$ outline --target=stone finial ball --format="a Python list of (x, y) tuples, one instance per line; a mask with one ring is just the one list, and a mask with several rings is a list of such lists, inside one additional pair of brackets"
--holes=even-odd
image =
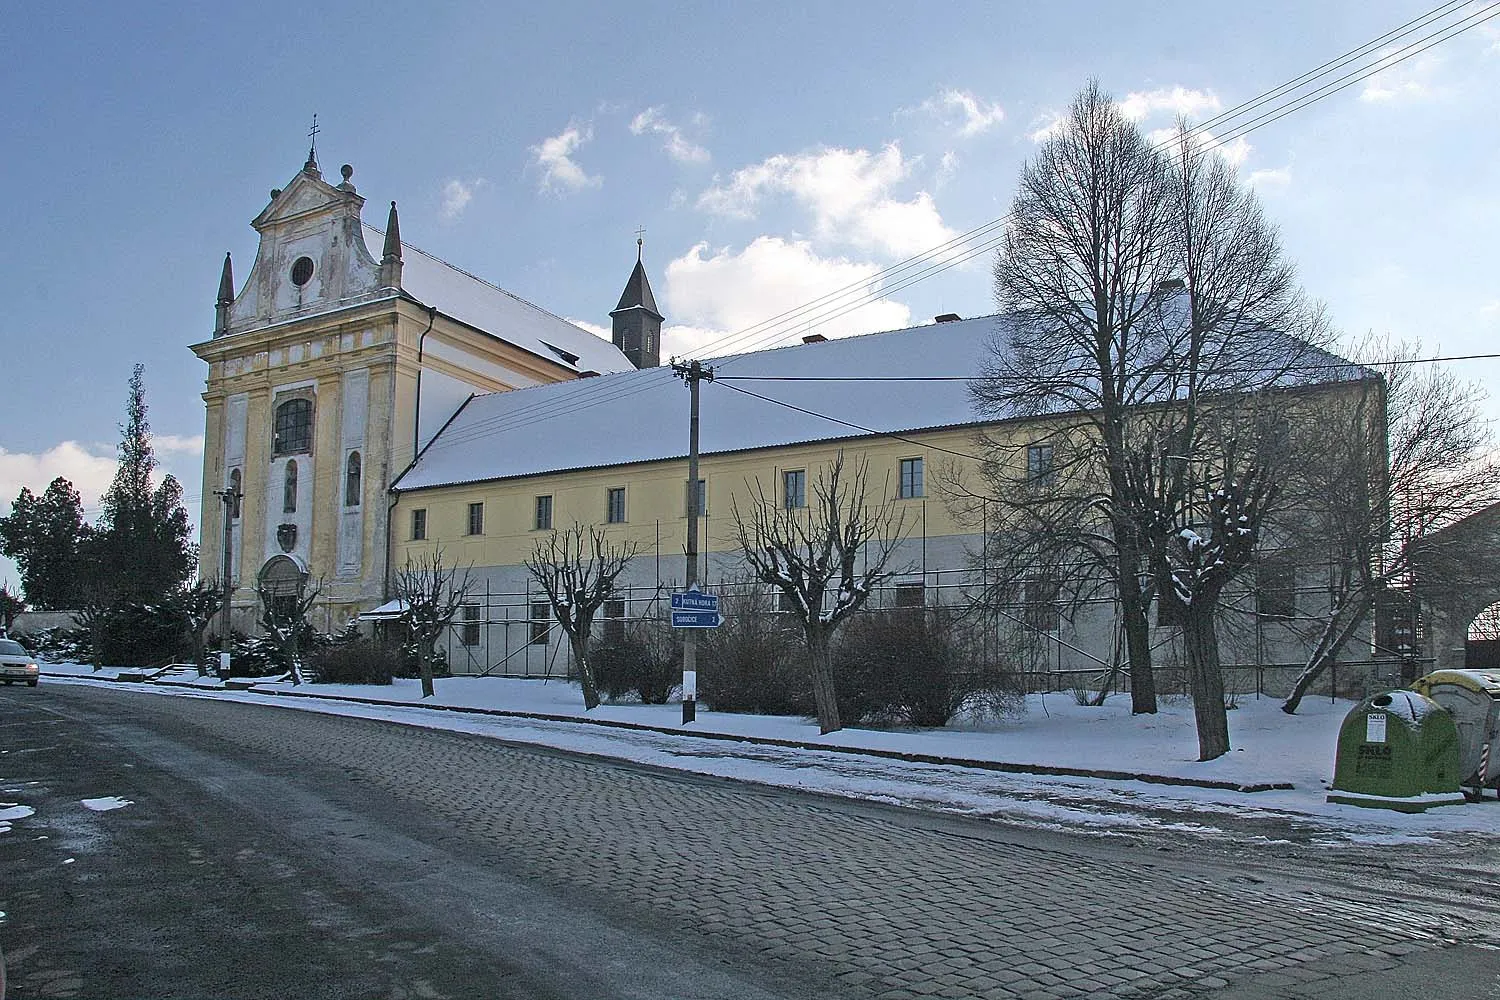
[(272, 200), (276, 199), (282, 193), (282, 189), (273, 187), (270, 192), (270, 196)]
[(340, 167), (340, 171), (344, 181), (349, 181), (354, 171), (352, 165), (346, 163)]

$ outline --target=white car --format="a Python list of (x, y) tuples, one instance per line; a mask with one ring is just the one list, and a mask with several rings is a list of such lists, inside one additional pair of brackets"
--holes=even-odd
[(30, 686), (37, 687), (39, 680), (39, 668), (34, 658), (17, 642), (7, 639), (0, 639), (0, 678), (7, 686), (16, 681), (24, 681)]

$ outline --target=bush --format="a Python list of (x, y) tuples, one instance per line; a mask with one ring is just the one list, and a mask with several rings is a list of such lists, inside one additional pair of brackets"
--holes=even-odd
[(350, 641), (337, 642), (315, 650), (305, 658), (315, 683), (390, 685), (393, 678), (404, 666), (400, 648), (362, 638), (357, 638)]
[(81, 629), (57, 628), (48, 628), (16, 637), (35, 657), (53, 662), (64, 662), (89, 663), (92, 659), (92, 648), (87, 631)]
[(192, 643), (177, 609), (168, 604), (142, 604), (126, 603), (111, 609), (107, 614), (100, 651), (100, 662), (112, 665), (146, 667), (163, 665), (168, 662), (188, 660), (192, 655)]
[(598, 644), (590, 653), (596, 684), (609, 699), (616, 700), (633, 694), (646, 704), (665, 704), (679, 685), (681, 676), (681, 646), (672, 629), (658, 618), (631, 622), (617, 642)]
[(910, 608), (868, 612), (849, 619), (832, 659), (841, 718), (847, 724), (945, 726), (963, 707), (983, 700), (988, 707), (997, 704), (1010, 689), (1005, 673), (984, 664), (971, 642), (970, 627), (953, 610)]
[(716, 711), (787, 715), (811, 715), (814, 711), (811, 684), (801, 629), (792, 616), (771, 611), (771, 599), (755, 584), (746, 583), (736, 595), (723, 598), (726, 621), (718, 629), (708, 630), (700, 638), (698, 658), (699, 696)]

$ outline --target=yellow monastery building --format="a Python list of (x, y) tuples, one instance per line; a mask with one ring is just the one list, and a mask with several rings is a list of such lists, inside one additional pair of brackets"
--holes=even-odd
[[(546, 533), (580, 522), (639, 550), (603, 615), (618, 620), (656, 614), (683, 578), (687, 507), (688, 391), (670, 366), (660, 366), (662, 318), (639, 256), (614, 311), (610, 342), (401, 242), (394, 201), (383, 232), (364, 225), (350, 167), (331, 185), (312, 157), (252, 222), (261, 242), (250, 275), (237, 290), (226, 257), (213, 336), (192, 348), (208, 365), (201, 570), (205, 579), (221, 576), (227, 538), (237, 626), (251, 630), (259, 590), (285, 595), (318, 585), (313, 625), (332, 631), (354, 616), (392, 615), (392, 573), (440, 548), (446, 564), (468, 570), (474, 588), (446, 643), (454, 673), (557, 676), (567, 671), (567, 652), (523, 563)], [(892, 499), (905, 527), (891, 582), (872, 604), (963, 604), (985, 581), (985, 510), (971, 505), (959, 516), (940, 494), (938, 482), (974, 471), (980, 430), (1009, 443), (1030, 469), (1050, 462), (1046, 420), (981, 416), (961, 375), (975, 373), (1005, 319), (946, 316), (923, 326), (712, 359), (714, 379), (701, 384), (701, 541), (705, 590), (745, 579), (732, 509), (766, 501), (794, 509), (808, 504), (817, 476), (839, 457), (864, 465), (874, 500)], [(1066, 618), (1026, 613), (1045, 670), (1083, 671), (1111, 658), (1117, 619), (1107, 605)], [(1318, 564), (1285, 565), (1278, 589), (1289, 596), (1276, 614), (1255, 614), (1253, 649), (1225, 651), (1226, 662), (1296, 662), (1306, 641), (1290, 620), (1316, 613)], [(1327, 354), (1324, 374), (1301, 383), (1301, 391), (1341, 391), (1379, 376)]]

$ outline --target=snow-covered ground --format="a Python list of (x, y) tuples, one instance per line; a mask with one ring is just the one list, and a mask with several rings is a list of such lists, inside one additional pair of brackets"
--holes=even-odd
[[(695, 724), (682, 726), (680, 705), (608, 704), (585, 714), (578, 686), (555, 680), (448, 678), (437, 681), (437, 696), (422, 707), (418, 681), (399, 680), (391, 686), (302, 685), (296, 693), (375, 701), (379, 704), (277, 694), (293, 690), (287, 682), (258, 683), (253, 691), (223, 691), (215, 680), (197, 680), (192, 687), (149, 686), (156, 693), (229, 699), (470, 733), (682, 770), (866, 799), (1112, 833), (1151, 828), (1272, 840), (1391, 842), (1500, 833), (1500, 804), (1492, 800), (1413, 815), (1327, 803), (1337, 731), (1352, 703), (1309, 698), (1295, 717), (1280, 712), (1278, 699), (1243, 698), (1230, 716), (1232, 752), (1216, 761), (1198, 763), (1191, 703), (1167, 700), (1156, 716), (1130, 716), (1128, 697), (1111, 698), (1102, 708), (1078, 706), (1068, 694), (1033, 695), (1015, 718), (963, 721), (943, 730), (846, 730), (823, 737), (807, 719), (715, 713), (700, 707)], [(817, 747), (862, 749), (1048, 768), (1131, 772), (1157, 781), (1019, 773), (823, 750)], [(1227, 782), (1237, 785), (1290, 784), (1291, 789), (1253, 792), (1160, 783), (1161, 779)], [(69, 664), (46, 664), (44, 684), (75, 675), (107, 678), (117, 672)], [(434, 711), (430, 706), (483, 709), (553, 717), (541, 719)], [(699, 733), (794, 742), (805, 748), (704, 737)], [(669, 733), (579, 723), (583, 720), (656, 727)]]

